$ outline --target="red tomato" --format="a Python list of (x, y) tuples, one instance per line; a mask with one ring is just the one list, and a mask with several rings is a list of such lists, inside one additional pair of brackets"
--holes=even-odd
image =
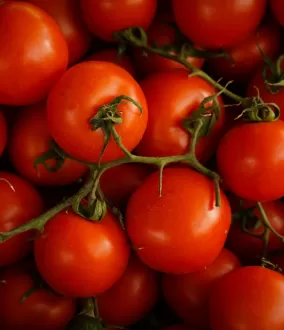
[(60, 296), (45, 288), (38, 288), (21, 303), (21, 298), (31, 290), (36, 284), (32, 276), (22, 270), (14, 270), (12, 273), (9, 268), (7, 271), (1, 274), (0, 279), (1, 279), (0, 292), (1, 297), (0, 304), (0, 322), (1, 330), (14, 330), (21, 329), (44, 330), (63, 330), (67, 324), (72, 318), (76, 311), (76, 301), (72, 299)]
[(209, 316), (209, 296), (212, 289), (216, 282), (225, 275), (241, 266), (237, 257), (231, 252), (225, 249), (223, 249), (220, 254), (214, 262), (202, 270), (198, 272), (182, 275), (163, 274), (163, 292), (168, 304), (175, 313), (179, 317), (188, 324), (197, 326), (199, 328), (206, 328), (210, 327)]
[(283, 26), (284, 26), (284, 4), (282, 0), (270, 0), (270, 7), (273, 13), (273, 14), (279, 23)]
[(210, 72), (214, 73), (218, 78), (222, 77), (227, 80), (234, 80), (235, 82), (246, 83), (252, 76), (258, 68), (265, 61), (259, 50), (258, 46), (262, 49), (263, 53), (272, 58), (276, 58), (280, 52), (280, 38), (281, 38), (279, 26), (274, 23), (276, 22), (269, 22), (259, 27), (258, 30), (252, 33), (244, 40), (232, 48), (226, 50), (234, 63), (223, 57), (213, 58), (208, 61)]
[(157, 4), (157, 0), (138, 0), (134, 1), (130, 0), (112, 0), (108, 1), (100, 0), (92, 1), (94, 0), (81, 0), (81, 7), (83, 12), (83, 16), (90, 30), (98, 37), (106, 41), (113, 41), (112, 37), (114, 33), (127, 28), (138, 26), (147, 29), (153, 20), (156, 10)]
[[(142, 261), (150, 267), (162, 272), (180, 274), (197, 271), (213, 262), (219, 254), (223, 247), (226, 239), (231, 219), (230, 207), (225, 195), (221, 191), (221, 206), (216, 208), (214, 197), (214, 186), (212, 180), (193, 170), (184, 168), (166, 168), (163, 173), (163, 187), (161, 197), (159, 193), (159, 172), (155, 173), (145, 180), (141, 186), (136, 190), (130, 199), (126, 212), (126, 228), (130, 239)], [(194, 196), (194, 203), (190, 203), (192, 196)]]
[(190, 40), (199, 45), (206, 48), (220, 49), (230, 47), (235, 45), (246, 38), (249, 34), (255, 30), (260, 22), (265, 12), (266, 6), (266, 0), (250, 0), (246, 1), (232, 0), (186, 0), (173, 0), (172, 2), (176, 23), (181, 30)]
[(7, 125), (6, 120), (2, 112), (0, 110), (0, 156), (1, 156), (5, 148), (7, 141)]
[(91, 43), (91, 36), (80, 14), (80, 2), (77, 0), (28, 0), (27, 2), (31, 3), (39, 7), (53, 17), (59, 26), (66, 41), (68, 46), (69, 54), (69, 65), (78, 62), (88, 50)]
[(24, 2), (12, 2), (4, 2), (0, 7), (0, 61), (1, 65), (0, 70), (1, 79), (0, 84), (0, 104), (15, 105), (24, 105), (39, 102), (45, 98), (53, 85), (61, 76), (67, 67), (68, 61), (68, 52), (67, 45), (58, 26), (52, 18), (43, 11), (35, 6)]
[(100, 316), (106, 324), (114, 324), (118, 326), (128, 326), (135, 323), (147, 314), (155, 305), (159, 297), (159, 289), (158, 282), (159, 278), (158, 273), (149, 268), (138, 259), (136, 255), (133, 254), (125, 272), (119, 280), (114, 285), (111, 289), (105, 292), (97, 298), (98, 308)]
[[(43, 212), (44, 208), (43, 202), (38, 192), (27, 182), (23, 179), (13, 174), (5, 172), (0, 172), (0, 232), (6, 232), (15, 228), (27, 222), (33, 218), (38, 216)], [(32, 249), (32, 244), (33, 232), (29, 231), (15, 236), (0, 244), (0, 267), (15, 263), (30, 253)]]
[(228, 274), (214, 286), (210, 299), (210, 318), (212, 330), (223, 330), (227, 329), (234, 330), (250, 330), (254, 329), (263, 330), (282, 330), (284, 327), (284, 316), (283, 312), (284, 296), (284, 278), (281, 274), (265, 268), (257, 266), (249, 266), (240, 268)]
[[(30, 106), (26, 108), (20, 113), (12, 130), (9, 145), (9, 152), (10, 158), (14, 167), (22, 176), (36, 184), (48, 186), (57, 186), (70, 184), (79, 179), (87, 170), (86, 166), (70, 159), (66, 159), (62, 167), (56, 172), (49, 172), (44, 165), (39, 165), (36, 169), (34, 166), (34, 162), (37, 158), (50, 149), (51, 136), (48, 131), (46, 115), (46, 109), (45, 104), (39, 104), (34, 106)], [(56, 165), (56, 161), (52, 160), (47, 163), (52, 166)]]
[[(55, 86), (49, 95), (47, 105), (47, 109), (49, 129), (53, 138), (68, 154), (78, 159), (97, 163), (103, 147), (104, 137), (100, 128), (96, 131), (92, 131), (89, 121), (95, 115), (100, 107), (108, 103), (118, 96), (126, 95), (133, 99), (140, 104), (143, 110), (141, 114), (139, 109), (131, 102), (125, 101), (119, 105), (118, 110), (122, 117), (122, 124), (116, 126), (116, 130), (121, 137), (123, 143), (128, 150), (134, 149), (141, 139), (145, 131), (148, 117), (148, 112), (146, 100), (142, 90), (138, 84), (130, 74), (118, 66), (112, 63), (91, 61), (81, 63), (71, 68), (66, 72)], [(106, 149), (102, 161), (108, 161), (122, 157), (123, 153), (112, 138)]]
[[(140, 83), (147, 100), (149, 111), (149, 116), (147, 128), (142, 140), (137, 149), (138, 155), (149, 156), (164, 156), (179, 155), (188, 152), (191, 139), (190, 135), (182, 126), (182, 120), (190, 116), (198, 107), (205, 97), (213, 95), (215, 91), (211, 85), (201, 78), (196, 76), (188, 77), (188, 72), (185, 70), (173, 70), (175, 71), (161, 72), (153, 74)], [(196, 154), (199, 159), (203, 162), (208, 160), (214, 153), (222, 134), (224, 123), (224, 109), (222, 108), (222, 114), (208, 137), (201, 137), (197, 145)], [(219, 104), (223, 105), (221, 97), (218, 97)]]
[(34, 253), (38, 269), (45, 281), (56, 291), (67, 296), (80, 297), (86, 297), (95, 296), (109, 289), (123, 274), (127, 266), (129, 255), (129, 248), (127, 239), (117, 219), (109, 212), (101, 222), (94, 222), (86, 220), (75, 214), (67, 210), (58, 214), (45, 225), (44, 234), (36, 240)]
[(282, 150), (284, 147), (284, 122), (280, 120), (272, 122), (250, 123), (241, 124), (234, 127), (222, 138), (217, 151), (217, 162), (220, 173), (229, 188), (234, 194), (246, 199), (253, 201), (267, 201), (277, 199), (284, 195), (284, 187), (282, 183), (282, 178), (284, 174), (284, 159), (282, 155)]

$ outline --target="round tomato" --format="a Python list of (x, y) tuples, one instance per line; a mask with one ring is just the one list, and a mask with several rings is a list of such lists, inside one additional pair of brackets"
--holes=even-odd
[[(38, 216), (43, 212), (44, 208), (43, 202), (38, 192), (27, 182), (23, 179), (13, 174), (6, 172), (0, 172), (0, 193), (1, 197), (0, 202), (0, 232), (6, 232), (15, 228), (27, 222), (33, 218)], [(30, 253), (32, 249), (32, 244), (33, 232), (29, 231), (15, 236), (0, 244), (0, 267), (15, 263)]]
[(250, 0), (246, 1), (232, 0), (186, 0), (173, 0), (172, 2), (176, 23), (181, 30), (190, 40), (199, 45), (206, 48), (219, 49), (233, 46), (247, 37), (250, 33), (256, 29), (262, 18), (265, 12), (266, 6), (266, 0)]
[[(80, 178), (87, 170), (86, 166), (73, 160), (67, 159), (59, 170), (55, 172), (49, 172), (44, 165), (40, 165), (35, 169), (34, 164), (35, 160), (50, 149), (51, 136), (48, 131), (46, 115), (46, 109), (45, 104), (36, 105), (27, 107), (19, 114), (12, 130), (9, 145), (9, 152), (10, 158), (14, 167), (17, 171), (22, 176), (36, 184), (48, 186), (57, 186), (70, 184)], [(55, 166), (56, 164), (55, 160), (51, 160), (47, 162), (51, 166)]]
[(61, 76), (66, 69), (68, 62), (68, 50), (66, 42), (56, 22), (47, 14), (42, 10), (31, 4), (23, 2), (6, 1), (0, 5), (0, 61), (1, 65), (0, 70), (1, 79), (0, 84), (0, 104), (15, 105), (24, 105), (39, 102), (45, 98), (54, 84)]
[[(97, 162), (103, 149), (104, 139), (104, 135), (100, 129), (93, 131), (90, 124), (90, 119), (96, 115), (100, 107), (110, 102), (115, 98), (122, 95), (126, 95), (139, 103), (143, 110), (141, 113), (137, 106), (129, 101), (123, 101), (118, 107), (118, 111), (122, 118), (122, 123), (115, 126), (118, 134), (119, 134), (125, 147), (130, 151), (135, 148), (140, 141), (145, 131), (147, 125), (148, 113), (147, 105), (145, 97), (139, 85), (130, 74), (123, 69), (112, 63), (91, 61), (81, 63), (74, 66), (65, 73), (52, 90), (48, 97), (47, 110), (49, 129), (52, 136), (62, 149), (75, 158), (86, 161)], [(108, 161), (123, 157), (123, 152), (117, 145), (113, 139), (111, 139), (104, 153), (102, 161)]]
[(271, 9), (273, 14), (279, 23), (283, 26), (284, 26), (284, 4), (282, 0), (270, 0), (270, 7)]
[(58, 214), (45, 225), (44, 232), (35, 242), (35, 246), (34, 253), (37, 266), (44, 280), (56, 291), (66, 296), (81, 297), (86, 297), (95, 296), (109, 289), (123, 274), (127, 266), (130, 251), (126, 237), (118, 221), (111, 213), (107, 213), (102, 222), (94, 222), (84, 219), (68, 210)]
[[(187, 70), (175, 70), (166, 72), (159, 72), (151, 75), (141, 82), (141, 86), (145, 94), (147, 100), (149, 111), (149, 116), (147, 128), (142, 140), (137, 149), (138, 155), (149, 156), (168, 156), (184, 154), (189, 151), (189, 145), (191, 141), (191, 135), (182, 127), (182, 120), (190, 116), (199, 106), (205, 97), (209, 97), (215, 93), (214, 88), (202, 78), (195, 76), (189, 78)], [(197, 145), (196, 152), (197, 158), (203, 162), (208, 160), (214, 153), (223, 132), (224, 122), (224, 108), (221, 108), (221, 115), (209, 136), (205, 136), (200, 138)], [(222, 99), (218, 96), (218, 103), (222, 105)], [(208, 106), (213, 104), (208, 102)]]
[(282, 183), (282, 178), (284, 174), (284, 159), (282, 155), (282, 148), (284, 148), (284, 122), (280, 120), (272, 122), (250, 123), (245, 123), (235, 126), (225, 134), (220, 143), (217, 152), (217, 163), (219, 171), (224, 180), (231, 191), (242, 198), (254, 201), (268, 201), (277, 199), (284, 195), (284, 187)]
[[(193, 170), (185, 168), (166, 168), (163, 172), (162, 195), (159, 194), (159, 172), (154, 173), (143, 182), (130, 198), (126, 212), (126, 228), (130, 239), (142, 261), (150, 267), (162, 272), (179, 274), (197, 271), (210, 264), (216, 259), (223, 247), (226, 239), (231, 220), (231, 214), (229, 204), (223, 192), (221, 192), (221, 206), (216, 208), (214, 197), (214, 185), (212, 180)], [(189, 202), (194, 195), (194, 203)]]
[(209, 296), (212, 289), (216, 282), (225, 275), (241, 266), (237, 257), (231, 252), (225, 249), (223, 249), (220, 254), (214, 262), (202, 270), (198, 272), (182, 275), (163, 274), (163, 292), (167, 302), (173, 311), (184, 321), (188, 324), (197, 326), (197, 327), (202, 329), (210, 327), (209, 316)]
[(0, 110), (0, 156), (1, 156), (5, 148), (7, 141), (7, 125), (6, 120), (2, 112)]
[(152, 309), (156, 303), (159, 297), (159, 288), (158, 284), (159, 276), (155, 271), (149, 268), (138, 259), (133, 253), (126, 270), (120, 279), (112, 287), (97, 298), (98, 309), (100, 316), (106, 324), (114, 324), (118, 326), (128, 326), (138, 321)]
[(227, 329), (234, 330), (239, 330), (241, 325), (242, 330), (262, 329), (265, 330), (282, 330), (284, 327), (284, 316), (283, 312), (284, 296), (284, 278), (281, 274), (265, 268), (257, 266), (249, 266), (240, 268), (228, 274), (215, 284), (210, 299), (210, 318), (212, 330), (223, 330)]
[(106, 41), (113, 41), (113, 34), (123, 29), (138, 26), (147, 29), (153, 20), (156, 10), (157, 4), (157, 0), (138, 0), (134, 1), (130, 0), (112, 0), (108, 1), (100, 0), (92, 1), (94, 0), (81, 0), (81, 7), (83, 12), (83, 16), (90, 30), (98, 37)]

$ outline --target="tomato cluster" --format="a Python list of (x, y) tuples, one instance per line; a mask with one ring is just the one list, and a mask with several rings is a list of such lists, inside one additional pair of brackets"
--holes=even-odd
[(284, 0), (135, 0), (5, 0), (0, 3), (0, 197), (0, 330), (7, 330), (94, 330), (129, 328), (135, 330), (284, 330), (284, 280), (281, 267), (284, 267), (284, 183), (284, 116), (282, 112), (284, 85), (282, 38), (284, 22)]

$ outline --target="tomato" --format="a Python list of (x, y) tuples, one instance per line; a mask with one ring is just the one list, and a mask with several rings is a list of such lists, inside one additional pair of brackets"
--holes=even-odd
[[(141, 114), (139, 109), (132, 103), (128, 101), (124, 101), (119, 105), (118, 110), (122, 117), (122, 124), (115, 126), (118, 134), (120, 135), (123, 143), (128, 150), (134, 149), (141, 139), (145, 131), (148, 117), (148, 112), (146, 100), (142, 90), (138, 84), (130, 74), (118, 66), (112, 63), (91, 61), (81, 63), (74, 66), (66, 72), (55, 86), (49, 95), (47, 105), (47, 110), (49, 129), (52, 136), (62, 149), (72, 156), (78, 159), (97, 163), (103, 148), (104, 138), (101, 129), (92, 131), (89, 121), (95, 115), (100, 107), (108, 103), (118, 96), (126, 95), (133, 99), (140, 104), (143, 110)], [(105, 151), (102, 161), (108, 161), (122, 157), (124, 155), (120, 148), (116, 145), (115, 141), (111, 139)]]
[[(210, 264), (216, 259), (223, 247), (231, 221), (231, 214), (229, 204), (223, 192), (221, 192), (221, 206), (216, 208), (214, 198), (214, 186), (213, 181), (193, 170), (185, 168), (166, 168), (163, 172), (163, 180), (162, 195), (159, 194), (159, 173), (157, 172), (148, 177), (130, 198), (126, 212), (126, 228), (130, 239), (136, 250), (138, 255), (145, 264), (152, 268), (162, 272), (177, 274), (187, 273), (197, 271)], [(194, 196), (194, 203), (190, 203), (192, 196)]]
[(0, 110), (0, 156), (1, 156), (5, 148), (7, 141), (7, 125), (6, 120), (2, 112)]
[(213, 286), (219, 280), (225, 275), (241, 266), (237, 257), (231, 252), (225, 249), (223, 249), (220, 254), (214, 262), (202, 270), (198, 272), (182, 275), (163, 274), (163, 292), (167, 302), (174, 312), (184, 321), (188, 324), (197, 326), (199, 328), (206, 328), (210, 327), (209, 316), (209, 296)]
[(136, 255), (133, 254), (125, 272), (122, 276), (114, 285), (111, 289), (105, 292), (97, 298), (98, 309), (100, 316), (106, 324), (114, 324), (118, 326), (128, 326), (138, 321), (152, 309), (156, 303), (159, 297), (159, 289), (158, 282), (159, 278), (158, 273), (149, 268), (138, 259)]
[[(181, 64), (177, 62), (158, 55), (153, 54), (145, 50), (137, 47), (134, 51), (134, 54), (137, 65), (142, 75), (145, 76), (153, 72), (170, 70), (178, 68), (186, 68)], [(157, 47), (165, 46), (174, 45), (177, 40), (176, 30), (172, 25), (160, 22), (154, 22), (150, 27), (148, 31), (148, 41), (152, 44), (156, 43)], [(192, 57), (188, 56), (187, 61), (196, 67), (201, 68), (204, 62), (203, 58)], [(176, 54), (173, 51), (172, 54)]]
[(0, 7), (0, 41), (1, 45), (0, 54), (0, 61), (1, 65), (0, 70), (1, 79), (0, 84), (0, 104), (15, 105), (24, 105), (39, 102), (45, 98), (54, 84), (61, 76), (66, 69), (68, 62), (68, 52), (67, 45), (59, 28), (55, 21), (43, 11), (35, 6), (24, 2), (16, 2), (12, 1), (2, 3)]
[(176, 23), (181, 30), (190, 40), (199, 45), (206, 48), (218, 49), (230, 47), (235, 45), (246, 38), (249, 34), (255, 30), (260, 22), (265, 12), (266, 6), (266, 0), (250, 0), (246, 1), (232, 0), (186, 0), (173, 0), (172, 2)]
[(222, 77), (227, 80), (233, 80), (240, 83), (246, 83), (252, 76), (258, 68), (265, 61), (259, 50), (258, 46), (260, 47), (264, 54), (272, 58), (276, 58), (280, 52), (281, 39), (279, 26), (274, 23), (276, 22), (269, 22), (259, 27), (257, 31), (252, 32), (247, 38), (232, 48), (225, 50), (231, 58), (232, 62), (223, 57), (209, 59), (208, 63), (210, 72), (214, 73), (218, 78)]
[(109, 212), (101, 222), (94, 222), (86, 220), (75, 214), (67, 210), (58, 214), (46, 224), (43, 234), (35, 242), (35, 246), (34, 253), (37, 266), (44, 280), (56, 291), (64, 295), (74, 297), (86, 297), (95, 296), (109, 289), (123, 274), (127, 266), (129, 255), (129, 248), (127, 239), (117, 219)]
[[(188, 77), (188, 72), (185, 70), (174, 70), (176, 71), (161, 72), (153, 74), (140, 83), (147, 100), (149, 111), (149, 116), (147, 128), (142, 140), (137, 149), (138, 155), (149, 156), (166, 156), (179, 155), (188, 152), (191, 139), (190, 135), (182, 126), (182, 120), (190, 116), (198, 107), (205, 97), (209, 97), (215, 93), (214, 89), (211, 85), (201, 78), (196, 76)], [(222, 107), (220, 119), (216, 123), (210, 135), (206, 137), (201, 137), (197, 145), (196, 154), (201, 161), (207, 161), (213, 154), (217, 146), (223, 130), (224, 122), (224, 110)], [(219, 104), (223, 105), (221, 97), (218, 97)]]
[[(44, 208), (43, 202), (38, 192), (25, 180), (11, 173), (5, 172), (0, 172), (0, 193), (1, 197), (0, 202), (0, 232), (6, 232), (15, 228), (27, 222), (33, 218), (38, 216), (43, 212)], [(32, 244), (33, 232), (29, 231), (15, 236), (0, 244), (0, 267), (2, 267), (14, 263), (18, 261), (30, 253), (32, 249)]]
[(284, 122), (280, 120), (272, 122), (250, 123), (241, 124), (234, 127), (222, 138), (217, 151), (217, 163), (219, 171), (224, 180), (231, 191), (242, 198), (254, 201), (267, 201), (277, 199), (284, 195), (284, 187), (281, 180), (284, 172), (284, 160), (281, 151), (284, 146)]
[(0, 277), (1, 280), (0, 291), (1, 298), (0, 303), (0, 325), (2, 330), (30, 329), (37, 330), (63, 330), (67, 324), (74, 315), (76, 311), (76, 301), (72, 299), (60, 296), (45, 288), (38, 288), (33, 292), (21, 303), (21, 298), (31, 290), (31, 289), (36, 288), (36, 283), (31, 275), (22, 270), (13, 271), (7, 270), (2, 273)]
[(239, 330), (241, 325), (241, 330), (249, 330), (253, 329), (266, 330), (279, 330), (284, 328), (284, 316), (282, 307), (284, 302), (284, 278), (281, 274), (265, 268), (257, 266), (243, 267), (236, 270), (223, 277), (214, 287), (210, 299), (210, 318), (212, 330)]
[(94, 0), (81, 0), (81, 7), (83, 12), (83, 16), (91, 32), (98, 37), (106, 41), (113, 41), (112, 37), (114, 33), (127, 28), (138, 26), (147, 29), (153, 20), (156, 10), (157, 4), (157, 0), (138, 0), (134, 1), (130, 0), (111, 0), (106, 2), (103, 0), (92, 1)]
[[(79, 179), (87, 170), (86, 166), (70, 159), (66, 159), (62, 167), (57, 172), (49, 172), (44, 165), (40, 165), (35, 169), (34, 164), (35, 160), (50, 149), (51, 136), (48, 131), (46, 115), (46, 107), (44, 103), (32, 106), (26, 107), (19, 115), (11, 133), (9, 144), (9, 152), (10, 158), (14, 167), (22, 176), (36, 184), (50, 186), (57, 186), (69, 184)], [(48, 161), (49, 165), (54, 166), (56, 165), (56, 161), (52, 160)]]
[(283, 26), (284, 26), (284, 19), (283, 8), (284, 10), (283, 4), (284, 6), (283, 1), (279, 0), (270, 0), (270, 7), (272, 11), (273, 14), (279, 23)]
[(39, 7), (53, 17), (59, 26), (66, 41), (68, 46), (69, 56), (69, 65), (73, 64), (79, 61), (89, 49), (91, 42), (91, 35), (86, 26), (80, 14), (80, 4), (78, 0), (28, 0), (28, 2), (33, 4)]

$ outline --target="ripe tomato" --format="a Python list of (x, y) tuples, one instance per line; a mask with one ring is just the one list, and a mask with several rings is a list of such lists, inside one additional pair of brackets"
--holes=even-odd
[(223, 330), (227, 329), (234, 330), (239, 330), (241, 325), (241, 330), (250, 330), (254, 329), (265, 330), (280, 330), (284, 328), (284, 316), (283, 312), (284, 296), (284, 278), (281, 274), (265, 268), (257, 266), (249, 266), (240, 268), (230, 273), (217, 282), (213, 289), (210, 299), (210, 318), (212, 330)]
[(266, 6), (266, 0), (250, 0), (246, 1), (232, 0), (186, 0), (173, 0), (172, 2), (176, 23), (181, 30), (190, 40), (199, 45), (206, 48), (220, 49), (230, 47), (235, 45), (246, 38), (249, 34), (255, 30), (260, 22), (265, 12)]
[(44, 280), (56, 291), (64, 295), (74, 297), (86, 297), (95, 296), (109, 289), (123, 274), (127, 266), (129, 255), (129, 248), (127, 239), (117, 219), (109, 212), (101, 222), (92, 222), (84, 219), (70, 211), (66, 210), (58, 214), (46, 224), (43, 234), (35, 242), (35, 246), (34, 253), (37, 266)]
[[(141, 114), (139, 109), (132, 103), (127, 101), (123, 102), (119, 105), (118, 110), (122, 117), (123, 123), (116, 126), (116, 130), (121, 137), (123, 143), (128, 150), (134, 149), (141, 139), (145, 131), (148, 117), (148, 112), (146, 100), (142, 90), (138, 84), (130, 74), (118, 66), (112, 63), (91, 61), (81, 63), (69, 69), (62, 77), (55, 86), (49, 95), (47, 105), (47, 109), (49, 129), (53, 138), (68, 154), (78, 159), (97, 163), (103, 147), (104, 137), (100, 128), (96, 131), (92, 131), (89, 121), (95, 115), (100, 107), (108, 103), (118, 96), (126, 95), (133, 99), (140, 104), (143, 110)], [(102, 161), (108, 161), (122, 157), (123, 153), (112, 138), (105, 151)]]
[(234, 127), (222, 138), (217, 151), (217, 162), (219, 171), (224, 180), (231, 191), (242, 198), (254, 201), (267, 201), (277, 199), (284, 195), (284, 187), (281, 179), (284, 174), (284, 159), (281, 151), (284, 146), (284, 122), (280, 120), (272, 122), (250, 123), (241, 124)]
[[(44, 208), (43, 202), (38, 192), (25, 180), (13, 174), (6, 172), (0, 172), (0, 193), (1, 197), (0, 202), (0, 232), (6, 232), (19, 226), (38, 216), (43, 212)], [(30, 253), (32, 249), (32, 242), (33, 232), (29, 231), (15, 236), (0, 244), (0, 267), (15, 263)]]
[(282, 0), (270, 0), (270, 7), (271, 9), (273, 14), (279, 23), (283, 26), (284, 26), (284, 14), (283, 12), (284, 8), (283, 6), (284, 4)]
[(91, 32), (98, 37), (106, 41), (113, 41), (112, 37), (114, 33), (127, 28), (138, 26), (147, 29), (153, 20), (156, 10), (157, 4), (157, 0), (138, 0), (134, 1), (130, 0), (111, 0), (106, 2), (103, 0), (92, 1), (94, 0), (81, 0), (81, 7), (83, 12), (83, 16)]
[(36, 330), (63, 330), (67, 324), (74, 315), (76, 311), (76, 301), (72, 299), (60, 296), (45, 288), (38, 288), (21, 303), (21, 298), (31, 290), (36, 287), (36, 283), (30, 274), (22, 270), (8, 269), (1, 274), (0, 278), (1, 282), (0, 287), (0, 293), (1, 297), (0, 304), (0, 322), (1, 330), (31, 329)]
[[(157, 172), (148, 177), (130, 198), (126, 212), (126, 228), (130, 239), (142, 261), (150, 267), (162, 272), (180, 274), (197, 271), (208, 265), (214, 261), (224, 246), (231, 219), (230, 207), (225, 195), (221, 191), (221, 206), (216, 208), (214, 197), (214, 186), (212, 180), (193, 170), (185, 168), (165, 168), (163, 175), (163, 187), (161, 197), (159, 193), (159, 173)], [(194, 204), (188, 202), (194, 195)]]
[[(79, 179), (87, 170), (86, 166), (70, 159), (66, 159), (62, 167), (57, 172), (49, 172), (44, 165), (40, 165), (35, 169), (34, 164), (35, 160), (50, 149), (50, 145), (51, 137), (48, 131), (46, 115), (46, 108), (44, 103), (32, 106), (26, 107), (19, 115), (11, 133), (9, 144), (9, 153), (12, 164), (17, 171), (22, 176), (36, 184), (50, 186), (57, 186), (70, 184)], [(53, 160), (47, 162), (51, 166), (55, 166), (56, 162)]]
[[(154, 73), (141, 82), (141, 86), (145, 94), (147, 100), (149, 111), (149, 116), (147, 128), (142, 140), (137, 149), (138, 155), (149, 156), (164, 156), (179, 155), (188, 152), (191, 139), (190, 135), (182, 126), (182, 120), (190, 116), (198, 107), (205, 97), (213, 95), (215, 91), (211, 85), (201, 78), (196, 76), (188, 77), (188, 72), (185, 70), (175, 70), (173, 71)], [(224, 122), (224, 110), (222, 107), (220, 119), (216, 123), (210, 135), (206, 137), (201, 137), (197, 145), (196, 154), (199, 159), (203, 162), (208, 160), (213, 154), (217, 146), (223, 130)], [(219, 104), (223, 105), (221, 97), (218, 97)]]
[(68, 52), (67, 45), (59, 28), (55, 21), (42, 10), (31, 4), (23, 2), (5, 1), (0, 7), (0, 61), (1, 65), (0, 70), (1, 79), (0, 84), (0, 104), (15, 105), (24, 105), (39, 102), (45, 98), (53, 85), (60, 77), (66, 69), (68, 62)]
[(148, 267), (140, 261), (137, 256), (133, 254), (130, 260), (126, 270), (120, 279), (112, 287), (97, 298), (98, 308), (100, 316), (106, 324), (114, 324), (118, 326), (128, 326), (135, 323), (147, 314), (155, 305), (159, 297), (159, 291), (158, 282), (159, 278), (158, 273)]
[(214, 262), (202, 270), (198, 272), (182, 275), (163, 274), (163, 292), (167, 302), (173, 311), (186, 323), (203, 329), (210, 327), (209, 316), (209, 296), (213, 286), (219, 280), (225, 275), (241, 266), (237, 257), (231, 252), (229, 250), (223, 249), (220, 254)]
[(0, 156), (1, 156), (5, 148), (7, 141), (7, 125), (6, 120), (2, 112), (0, 110)]

